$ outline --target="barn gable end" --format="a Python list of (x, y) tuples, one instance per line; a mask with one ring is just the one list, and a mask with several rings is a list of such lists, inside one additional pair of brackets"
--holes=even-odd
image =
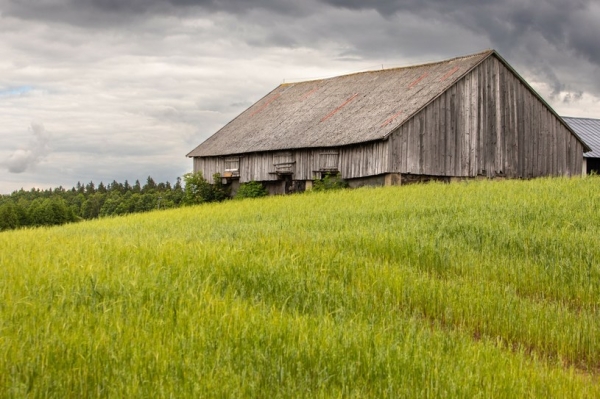
[(391, 172), (440, 176), (473, 177), (480, 175), (491, 177), (529, 178), (543, 176), (576, 175), (581, 173), (584, 145), (552, 110), (498, 57), (490, 56), (401, 126), (392, 135), (392, 161)]

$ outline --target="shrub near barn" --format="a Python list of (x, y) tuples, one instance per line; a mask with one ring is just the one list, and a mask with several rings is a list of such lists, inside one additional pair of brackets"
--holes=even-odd
[(260, 182), (251, 181), (246, 183), (241, 184), (235, 196), (236, 199), (253, 198), (257, 198), (267, 196), (268, 192)]
[(211, 202), (219, 202), (224, 200), (229, 197), (229, 191), (223, 187), (220, 174), (213, 175), (213, 184), (206, 180), (201, 172), (194, 173), (189, 173), (184, 175), (185, 187), (184, 203), (188, 205), (193, 205)]

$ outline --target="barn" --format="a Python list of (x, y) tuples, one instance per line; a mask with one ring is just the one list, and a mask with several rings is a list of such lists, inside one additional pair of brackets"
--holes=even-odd
[(591, 149), (591, 152), (584, 153), (584, 157), (583, 161), (584, 165), (584, 171), (588, 174), (593, 173), (600, 174), (600, 119), (567, 117), (562, 117), (567, 123)]
[(577, 134), (527, 83), (495, 50), (423, 65), (363, 72), (325, 79), (281, 84), (186, 155), (193, 158), (193, 169), (209, 177), (218, 172), (234, 191), (241, 182), (260, 181), (273, 195), (310, 189), (313, 181), (331, 173), (338, 173), (353, 187), (364, 185), (397, 185), (415, 181), (465, 179), (481, 177), (531, 178), (541, 176), (578, 175), (582, 174), (583, 152), (591, 150)]

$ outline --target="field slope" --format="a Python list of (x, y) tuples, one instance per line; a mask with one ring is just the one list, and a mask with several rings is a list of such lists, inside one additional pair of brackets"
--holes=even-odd
[(239, 201), (88, 222), (52, 228), (0, 233), (0, 397), (526, 397), (600, 397), (600, 245), (600, 177), (422, 185), (310, 194)]

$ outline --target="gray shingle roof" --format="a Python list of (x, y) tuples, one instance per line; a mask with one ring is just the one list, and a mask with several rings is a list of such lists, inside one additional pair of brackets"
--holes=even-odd
[(495, 51), (489, 51), (439, 62), (409, 67), (357, 73), (326, 79), (286, 84), (281, 85), (249, 108), (193, 150), (186, 156), (213, 156), (285, 149), (341, 146), (383, 139), (413, 115), (437, 97)]
[(600, 119), (565, 117), (562, 118), (593, 151), (584, 154), (584, 157), (596, 158), (600, 158)]

